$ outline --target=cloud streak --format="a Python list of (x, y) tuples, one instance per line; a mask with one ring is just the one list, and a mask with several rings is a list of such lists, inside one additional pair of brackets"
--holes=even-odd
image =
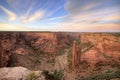
[(59, 6), (59, 7), (47, 14), (47, 16), (51, 16), (52, 15), (63, 7), (64, 6)]
[(118, 0), (113, 1), (107, 0), (99, 0), (101, 1), (95, 0), (88, 0), (90, 1), (86, 0), (67, 0), (67, 5), (66, 3), (65, 8), (69, 13), (69, 14), (65, 19), (64, 21), (59, 24), (64, 27), (62, 28), (65, 30), (70, 30), (74, 28), (74, 31), (88, 31), (86, 32), (93, 31), (120, 31), (120, 25), (119, 8), (120, 6), (119, 5), (120, 1)]
[(51, 18), (46, 19), (44, 20), (51, 21), (61, 19), (63, 19), (67, 16), (66, 15), (64, 16), (57, 17)]
[(8, 16), (8, 20), (12, 21), (16, 20), (17, 16), (15, 13), (7, 9), (0, 5), (0, 9), (2, 9)]
[(42, 18), (44, 15), (44, 11), (38, 11), (40, 10), (36, 11), (33, 15), (28, 16), (28, 15), (23, 16), (20, 18), (22, 22), (27, 23), (28, 22), (32, 22)]
[[(51, 30), (66, 31), (106, 31), (112, 31), (112, 30), (116, 31), (120, 31), (119, 24), (120, 26), (120, 18), (119, 14), (120, 8), (119, 10), (120, 4), (120, 0), (58, 0), (60, 1), (56, 0), (1, 0), (4, 2), (0, 3), (0, 9), (5, 12), (8, 16), (8, 20), (11, 21), (13, 21), (11, 27), (13, 26), (13, 28), (17, 29), (23, 30), (23, 28), (25, 26), (30, 26), (32, 27), (30, 28), (38, 28), (35, 30), (48, 30), (53, 31)], [(2, 21), (8, 22), (4, 20), (6, 20), (6, 16), (3, 13), (4, 12), (0, 12), (1, 16), (3, 14), (3, 21), (1, 18), (1, 22)], [(18, 25), (13, 25), (15, 24), (21, 24), (25, 25), (22, 27), (22, 29), (18, 28)], [(7, 26), (10, 25), (6, 23), (6, 25), (5, 24), (2, 26)], [(15, 13), (12, 11), (13, 9), (15, 12)], [(6, 27), (6, 29), (8, 28), (9, 30), (9, 27)], [(32, 30), (34, 30), (28, 28), (27, 29)], [(17, 28), (14, 27), (17, 26)], [(6, 3), (7, 1), (7, 5)], [(57, 5), (56, 3), (57, 1)], [(11, 8), (8, 8), (9, 7)]]

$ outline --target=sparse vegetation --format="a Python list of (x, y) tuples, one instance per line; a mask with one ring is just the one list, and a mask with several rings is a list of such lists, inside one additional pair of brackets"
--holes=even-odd
[(55, 60), (55, 58), (51, 58), (53, 59), (49, 59), (45, 62), (48, 63), (52, 63), (53, 67), (54, 66)]
[(81, 68), (86, 70), (86, 68), (87, 70), (90, 66), (86, 60), (84, 60), (80, 62), (82, 63), (78, 64), (81, 66), (78, 67), (82, 67)]
[(103, 79), (107, 80), (119, 78), (120, 80), (120, 70), (116, 71), (117, 72), (110, 71), (108, 70), (107, 72), (99, 74), (93, 76), (83, 77), (84, 76), (80, 77), (81, 76), (76, 77), (76, 80), (105, 80)]
[(63, 50), (60, 50), (57, 52), (57, 56), (63, 55), (65, 52), (64, 48)]
[(68, 52), (67, 57), (68, 63), (68, 67), (71, 72), (72, 68), (72, 47), (69, 48), (67, 54)]
[(109, 33), (112, 34), (113, 36), (120, 37), (120, 33)]
[(82, 49), (82, 53), (83, 53), (89, 50), (93, 47), (95, 46), (90, 42), (86, 42), (88, 43), (81, 43), (80, 45)]
[(55, 70), (52, 72), (47, 71), (49, 70), (44, 70), (43, 73), (45, 75), (45, 79), (48, 80), (65, 80), (64, 73), (64, 71), (62, 70), (59, 71)]
[(37, 74), (36, 76), (35, 72), (33, 72), (29, 73), (29, 74), (26, 78), (25, 80), (36, 80), (37, 78)]

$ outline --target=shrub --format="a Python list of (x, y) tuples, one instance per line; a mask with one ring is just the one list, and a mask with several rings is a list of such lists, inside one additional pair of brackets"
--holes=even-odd
[(116, 79), (120, 79), (120, 70), (115, 71), (117, 72), (111, 72), (113, 71), (109, 70), (107, 72), (99, 74), (93, 75), (95, 76), (91, 76), (85, 77), (86, 76), (82, 77), (78, 76), (77, 75), (76, 80), (102, 80), (107, 79), (105, 80)]
[(53, 58), (46, 61), (48, 63), (55, 63), (55, 58)]
[(29, 74), (26, 78), (25, 80), (36, 80), (37, 79), (37, 75), (33, 72), (29, 73)]
[(44, 70), (43, 73), (45, 76), (46, 80), (64, 80), (64, 71), (60, 70), (60, 71), (55, 70), (54, 72), (49, 72), (48, 70)]

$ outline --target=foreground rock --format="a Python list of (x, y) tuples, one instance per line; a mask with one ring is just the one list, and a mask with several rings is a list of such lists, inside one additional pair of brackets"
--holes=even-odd
[(0, 80), (45, 80), (43, 74), (42, 76), (42, 71), (33, 71), (26, 69), (28, 68), (20, 67), (8, 67), (10, 68), (6, 67), (4, 68), (0, 68)]

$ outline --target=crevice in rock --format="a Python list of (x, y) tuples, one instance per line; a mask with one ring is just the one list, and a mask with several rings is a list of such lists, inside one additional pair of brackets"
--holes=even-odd
[(15, 62), (16, 64), (17, 60), (14, 54), (12, 54), (11, 56), (10, 54), (9, 60), (7, 62), (7, 67), (15, 67)]

